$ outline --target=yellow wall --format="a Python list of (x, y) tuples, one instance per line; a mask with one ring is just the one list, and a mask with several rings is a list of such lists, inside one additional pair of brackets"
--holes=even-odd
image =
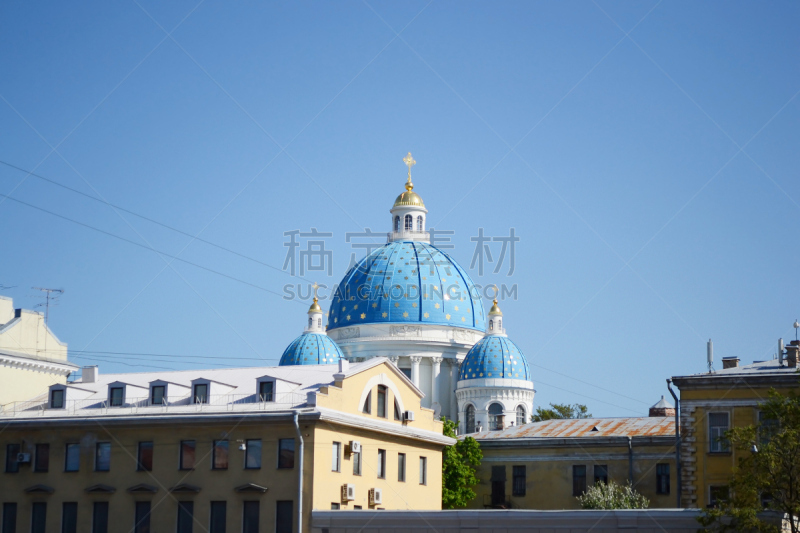
[[(587, 488), (593, 484), (593, 464), (608, 465), (608, 478), (620, 484), (626, 484), (629, 476), (628, 446), (592, 446), (587, 441), (583, 446), (570, 448), (545, 446), (504, 448), (483, 447), (484, 460), (478, 472), (480, 483), (475, 489), (477, 496), (470, 504), (469, 508), (482, 508), (491, 503), (492, 482), (492, 466), (506, 466), (505, 493), (513, 508), (552, 510), (559, 509), (577, 509), (581, 507), (573, 494), (573, 465), (586, 465)], [(634, 447), (634, 487), (649, 499), (651, 508), (674, 508), (676, 504), (677, 477), (674, 446), (660, 445)], [(670, 465), (670, 495), (656, 494), (656, 463), (666, 463)], [(526, 496), (513, 496), (513, 465), (526, 465)], [(648, 458), (638, 458), (636, 454), (647, 454)], [(662, 458), (649, 458), (653, 454)], [(609, 457), (625, 457), (622, 459)]]
[(0, 406), (5, 406), (14, 402), (23, 402), (47, 394), (49, 385), (66, 383), (66, 376), (57, 374), (30, 370), (14, 367), (0, 366)]

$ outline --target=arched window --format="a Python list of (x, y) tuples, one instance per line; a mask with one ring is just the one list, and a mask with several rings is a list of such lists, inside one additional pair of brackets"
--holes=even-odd
[(525, 408), (521, 405), (517, 407), (516, 412), (516, 425), (519, 426), (524, 425), (526, 422), (526, 415)]
[(404, 225), (405, 231), (412, 231), (413, 229), (413, 219), (412, 215), (408, 214), (406, 215), (405, 216)]
[(310, 328), (312, 326), (313, 320), (314, 319), (310, 318), (308, 320), (308, 327)]
[(423, 218), (420, 214), (418, 217), (417, 215), (417, 226), (416, 231), (421, 232), (423, 231)]
[(499, 330), (502, 329), (501, 323), (502, 325), (502, 320), (503, 319), (499, 318), (497, 320), (497, 326)]
[(321, 318), (318, 318), (318, 327), (321, 327)]
[(466, 433), (470, 434), (475, 432), (475, 409), (473, 405), (468, 405), (466, 409), (465, 415), (466, 421)]
[(489, 325), (489, 330), (492, 331), (493, 331), (494, 327), (494, 323), (493, 320), (490, 320)]
[(371, 414), (371, 390), (367, 395), (364, 404), (362, 408), (362, 412), (366, 414)]
[(386, 409), (387, 387), (383, 385), (379, 385), (377, 388), (377, 416), (384, 418), (388, 417), (387, 416)]
[(395, 397), (394, 404), (394, 419), (399, 421), (402, 420), (402, 417), (399, 404), (396, 398)]
[(494, 403), (489, 406), (488, 412), (489, 418), (489, 430), (499, 430), (503, 429), (503, 408), (501, 404), (497, 403)]
[(394, 230), (395, 232), (399, 232), (400, 230), (400, 217), (398, 216), (396, 216), (394, 222)]

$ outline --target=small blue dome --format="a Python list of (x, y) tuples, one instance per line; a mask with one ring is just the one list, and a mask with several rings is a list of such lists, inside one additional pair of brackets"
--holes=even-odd
[(477, 342), (468, 352), (461, 366), (459, 380), (495, 378), (516, 379), (531, 381), (531, 374), (527, 360), (518, 347), (507, 337), (498, 335), (488, 335)]
[(305, 365), (338, 364), (339, 360), (343, 358), (342, 352), (336, 343), (327, 334), (313, 333), (304, 333), (295, 339), (285, 350), (279, 362), (279, 366)]
[(328, 329), (373, 323), (421, 323), (425, 324), (454, 326), (485, 331), (485, 313), (480, 295), (469, 275), (448, 255), (434, 246), (426, 243), (409, 241), (393, 241), (376, 250), (348, 271), (339, 285), (328, 314)]

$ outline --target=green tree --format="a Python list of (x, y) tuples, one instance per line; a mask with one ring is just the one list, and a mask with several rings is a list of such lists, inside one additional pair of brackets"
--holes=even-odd
[(762, 413), (758, 424), (730, 429), (725, 436), (736, 450), (741, 452), (728, 488), (728, 497), (715, 508), (706, 510), (699, 520), (708, 530), (729, 531), (780, 532), (779, 520), (764, 511), (776, 511), (779, 516), (788, 515), (796, 519), (788, 521), (791, 533), (797, 533), (800, 529), (796, 520), (800, 516), (800, 432), (800, 398), (795, 393), (785, 396), (771, 388), (767, 401), (759, 406)]
[(580, 404), (556, 404), (550, 403), (550, 408), (537, 407), (536, 412), (531, 415), (531, 422), (538, 422), (553, 419), (580, 419), (591, 418), (592, 414), (588, 413), (587, 406)]
[(644, 509), (648, 508), (650, 502), (646, 497), (639, 493), (629, 484), (624, 486), (616, 484), (613, 480), (607, 484), (603, 483), (596, 483), (580, 496), (576, 497), (583, 509), (600, 509), (604, 510), (613, 509)]
[[(451, 509), (466, 506), (468, 502), (475, 498), (476, 494), (472, 489), (479, 481), (475, 471), (483, 458), (479, 443), (473, 437), (467, 436), (457, 441), (455, 445), (446, 447), (443, 453), (442, 509)], [(443, 418), (444, 427), (443, 434), (449, 437), (456, 438), (457, 423)]]

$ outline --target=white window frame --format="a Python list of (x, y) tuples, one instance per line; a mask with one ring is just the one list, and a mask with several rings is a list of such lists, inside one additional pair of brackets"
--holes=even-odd
[(332, 446), (332, 472), (341, 473), (342, 453), (342, 443), (333, 441)]
[[(707, 431), (709, 447), (709, 453), (730, 453), (730, 443), (723, 440), (719, 440), (731, 427), (731, 415), (730, 411), (708, 411)], [(722, 415), (725, 414), (727, 423), (723, 431), (718, 435), (712, 435), (711, 415)], [(713, 426), (715, 429), (721, 426)]]

